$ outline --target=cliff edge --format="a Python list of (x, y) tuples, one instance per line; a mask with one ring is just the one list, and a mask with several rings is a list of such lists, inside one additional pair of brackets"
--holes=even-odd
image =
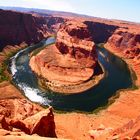
[(54, 27), (59, 23), (65, 22), (64, 21), (64, 19), (57, 17), (52, 17), (51, 15), (47, 17), (29, 13), (23, 13), (14, 11), (10, 11), (2, 10), (0, 9), (0, 49), (1, 50), (7, 45), (12, 45), (19, 44), (22, 42), (26, 42), (27, 44), (36, 43), (47, 37), (52, 33), (54, 33), (54, 30), (59, 27)]

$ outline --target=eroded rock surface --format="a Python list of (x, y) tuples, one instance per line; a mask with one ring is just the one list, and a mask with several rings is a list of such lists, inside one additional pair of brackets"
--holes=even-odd
[(0, 135), (6, 135), (6, 133), (9, 133), (9, 135), (13, 135), (14, 134), (18, 136), (19, 135), (32, 135), (34, 134), (45, 137), (56, 137), (55, 130), (54, 116), (53, 115), (52, 108), (47, 109), (45, 110), (41, 109), (41, 107), (34, 105), (25, 99), (14, 99), (16, 100), (10, 99), (6, 99), (8, 100), (0, 100)]
[(93, 41), (96, 43), (105, 43), (108, 39), (114, 32), (115, 30), (119, 28), (119, 26), (117, 25), (109, 24), (105, 22), (107, 21), (103, 21), (99, 20), (98, 22), (96, 21), (84, 21), (84, 22), (87, 26), (91, 33)]
[(94, 69), (97, 63), (97, 56), (94, 43), (91, 39), (91, 35), (87, 27), (84, 23), (75, 21), (69, 21), (62, 25), (61, 26), (57, 34), (57, 37), (55, 45), (49, 46), (47, 47), (36, 55), (32, 57), (30, 61), (30, 65), (33, 71), (39, 75), (40, 75), (47, 79), (47, 80), (52, 82), (58, 85), (72, 85), (79, 84), (90, 79), (94, 74)]
[(136, 79), (136, 83), (139, 87), (140, 83), (140, 24), (139, 27), (135, 28), (134, 27), (125, 29), (126, 28), (120, 28), (116, 30), (108, 40), (106, 44), (105, 45), (106, 48), (117, 55), (118, 55), (126, 60), (126, 61), (132, 68), (134, 70), (137, 77)]
[(63, 22), (64, 20), (64, 19), (57, 17), (47, 16), (49, 17), (42, 16), (35, 14), (28, 13), (24, 13), (12, 11), (0, 10), (0, 46), (1, 44), (0, 51), (6, 45), (13, 45), (18, 44), (24, 41), (29, 44), (34, 43), (36, 43), (47, 37), (52, 33), (58, 28), (58, 24)]
[[(70, 58), (74, 58), (75, 60), (75, 62), (71, 63), (69, 63), (69, 66), (66, 66), (70, 68), (79, 66), (77, 67), (84, 68), (82, 67), (88, 68), (95, 67), (96, 61), (97, 61), (97, 57), (95, 47), (94, 41), (93, 43), (90, 32), (85, 24), (81, 22), (74, 21), (70, 21), (61, 25), (61, 26), (58, 32), (57, 33), (56, 46), (61, 54), (64, 56), (66, 55), (66, 56)], [(62, 65), (63, 67), (63, 64)]]
[(127, 58), (131, 59), (136, 58), (136, 59), (140, 58), (140, 30), (136, 29), (129, 29), (119, 28), (119, 29), (115, 31), (113, 35), (111, 36), (107, 42), (107, 45), (111, 47), (115, 48), (122, 51), (124, 53), (124, 57)]

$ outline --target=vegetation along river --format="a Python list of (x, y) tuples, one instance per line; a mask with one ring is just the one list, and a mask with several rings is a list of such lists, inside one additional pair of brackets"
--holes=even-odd
[(45, 40), (44, 40), (37, 44), (31, 46), (20, 51), (14, 56), (11, 58), (9, 68), (12, 74), (13, 78), (12, 80), (15, 85), (23, 92), (25, 96), (31, 100), (31, 101), (39, 103), (45, 106), (46, 106), (50, 105), (54, 107), (54, 109), (62, 111), (79, 111), (90, 112), (100, 107), (107, 105), (108, 101), (109, 98), (115, 95), (118, 90), (132, 87), (133, 83), (132, 81), (131, 74), (127, 65), (123, 60), (109, 52), (104, 48), (97, 47), (98, 57), (99, 62), (101, 63), (104, 68), (105, 72), (105, 76), (97, 85), (90, 89), (82, 93), (78, 94), (65, 95), (61, 94), (54, 93), (51, 91), (45, 91), (45, 92), (40, 88), (38, 84), (36, 75), (33, 73), (29, 66), (29, 62), (30, 58), (29, 54), (35, 49), (52, 43), (56, 40), (51, 37)]

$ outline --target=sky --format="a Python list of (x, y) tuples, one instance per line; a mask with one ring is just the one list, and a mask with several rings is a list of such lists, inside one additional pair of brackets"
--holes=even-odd
[(63, 11), (73, 12), (75, 13), (84, 14), (92, 16), (105, 18), (112, 19), (117, 19), (131, 21), (140, 23), (140, 0), (0, 0), (0, 6), (13, 6), (20, 7), (35, 8), (52, 10)]

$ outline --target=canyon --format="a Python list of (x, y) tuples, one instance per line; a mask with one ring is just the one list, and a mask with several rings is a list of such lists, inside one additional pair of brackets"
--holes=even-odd
[(1, 47), (0, 49), (2, 50), (4, 46), (9, 45), (17, 45), (21, 43), (21, 42), (25, 42), (29, 44), (36, 43), (43, 39), (49, 37), (47, 36), (54, 32), (55, 29), (59, 24), (60, 23), (64, 22), (64, 19), (57, 17), (52, 17), (51, 15), (46, 18), (42, 16), (40, 16), (36, 14), (22, 13), (14, 11), (15, 12), (9, 11), (0, 10), (0, 19), (2, 19), (0, 22), (0, 31), (1, 29), (0, 36), (0, 43)]
[[(33, 71), (38, 75), (46, 79), (47, 83), (46, 87), (50, 86), (49, 87), (49, 88), (56, 92), (65, 93), (73, 93), (80, 92), (85, 89), (83, 89), (85, 81), (89, 81), (92, 77), (98, 75), (94, 72), (95, 67), (99, 67), (99, 65), (97, 61), (97, 56), (94, 42), (91, 41), (91, 36), (87, 27), (84, 23), (75, 21), (68, 21), (61, 25), (57, 33), (56, 42), (55, 44), (47, 47), (32, 57), (31, 56), (30, 65)], [(74, 89), (74, 85), (75, 85), (77, 89), (75, 91)], [(89, 87), (84, 87), (87, 89), (94, 85), (94, 84)], [(82, 87), (78, 91), (78, 86)], [(50, 83), (53, 85), (49, 86), (49, 84)], [(97, 73), (99, 73), (98, 70)], [(97, 68), (100, 69), (102, 68)], [(61, 88), (64, 87), (63, 89)]]
[[(64, 56), (65, 53), (69, 55), (63, 60), (71, 60), (64, 64), (59, 60), (59, 66), (64, 65), (68, 65), (68, 67), (72, 67), (77, 66), (77, 62), (81, 62), (78, 67), (78, 73), (80, 67), (85, 66), (88, 72), (80, 80), (85, 80), (91, 77), (94, 73), (94, 70), (90, 67), (94, 68), (97, 62), (94, 43), (105, 43), (104, 47), (116, 55), (117, 55), (126, 61), (130, 68), (132, 68), (136, 75), (135, 84), (137, 88), (134, 90), (130, 89), (119, 91), (119, 98), (106, 109), (100, 111), (96, 114), (70, 113), (63, 114), (53, 113), (52, 108), (45, 109), (29, 101), (22, 96), (21, 92), (17, 89), (9, 82), (2, 82), (0, 85), (0, 125), (0, 139), (4, 140), (7, 139), (16, 139), (20, 138), (24, 140), (36, 139), (40, 140), (44, 137), (54, 137), (54, 139), (61, 139), (88, 140), (97, 139), (95, 140), (116, 139), (140, 139), (139, 125), (140, 119), (140, 102), (139, 104), (140, 96), (140, 25), (138, 24), (120, 21), (100, 19), (101, 18), (78, 17), (75, 21), (73, 16), (56, 16), (50, 15), (44, 16), (38, 13), (36, 14), (7, 11), (1, 10), (0, 18), (4, 19), (0, 21), (0, 26), (2, 31), (0, 34), (0, 42), (2, 46), (1, 51), (5, 45), (15, 45), (25, 41), (27, 44), (36, 43), (47, 37), (53, 33), (58, 33), (58, 40), (56, 40), (56, 46), (52, 45), (51, 48), (46, 48), (49, 52), (56, 51), (56, 53), (59, 57)], [(78, 26), (84, 26), (88, 27), (84, 28), (84, 32), (79, 35), (83, 34), (86, 39), (84, 43), (84, 51), (79, 50), (73, 54), (73, 50), (65, 45), (63, 39), (65, 36), (61, 33), (65, 32), (65, 26), (71, 36), (77, 34), (78, 30), (77, 31)], [(72, 22), (75, 26), (69, 29), (67, 25), (63, 25)], [(66, 44), (71, 47), (71, 41), (68, 40), (71, 37), (68, 35)], [(69, 63), (73, 58), (70, 56), (75, 56), (76, 63)], [(89, 53), (93, 48), (93, 56)], [(75, 71), (70, 71), (71, 73), (75, 75)], [(85, 48), (86, 42), (89, 48)], [(79, 79), (71, 79), (79, 82)], [(88, 55), (84, 52), (88, 50)], [(89, 58), (87, 63), (85, 58)], [(78, 38), (82, 38), (83, 36), (78, 36)], [(54, 72), (57, 68), (53, 68)], [(57, 31), (60, 26), (60, 31)], [(6, 47), (8, 51), (10, 48)], [(62, 82), (65, 78), (63, 76)], [(40, 133), (40, 126), (42, 130)], [(61, 68), (60, 71), (64, 72)], [(90, 33), (87, 32), (87, 28)], [(77, 47), (73, 48), (77, 50)], [(64, 24), (59, 24), (64, 22)], [(47, 140), (48, 138), (43, 138)]]

